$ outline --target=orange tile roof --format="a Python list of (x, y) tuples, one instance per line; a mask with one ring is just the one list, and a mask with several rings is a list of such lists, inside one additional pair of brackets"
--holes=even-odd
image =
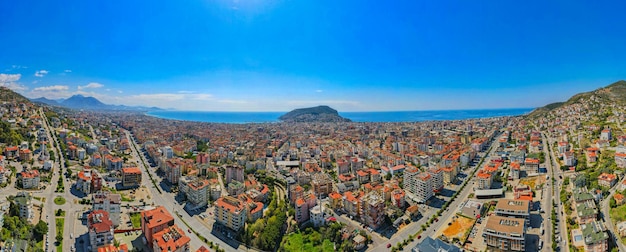
[(110, 232), (113, 227), (113, 223), (110, 219), (109, 214), (107, 211), (101, 210), (94, 210), (87, 216), (88, 222), (88, 227), (90, 230), (94, 230), (96, 234), (97, 233)]
[(245, 206), (244, 205), (240, 200), (233, 197), (228, 196), (224, 196), (224, 197), (217, 198), (219, 199), (215, 202), (216, 207), (220, 207), (228, 210), (229, 212), (234, 213), (240, 212), (244, 210)]
[(39, 177), (39, 172), (36, 170), (33, 170), (29, 171), (21, 172), (21, 176), (24, 178), (32, 178)]
[(141, 212), (141, 215), (145, 222), (147, 227), (151, 229), (155, 227), (174, 220), (174, 219), (170, 213), (163, 206), (159, 206), (154, 209)]
[(520, 163), (516, 162), (511, 162), (510, 165), (512, 169), (514, 169), (519, 170), (520, 168)]
[(122, 172), (128, 174), (141, 174), (141, 170), (139, 168), (135, 167), (129, 167), (125, 168), (122, 168)]
[(301, 206), (305, 204), (306, 203), (303, 198), (298, 198), (296, 201), (296, 206)]
[(197, 250), (195, 251), (197, 252), (210, 252), (206, 247), (202, 246)]
[(161, 251), (174, 251), (184, 246), (190, 242), (190, 238), (185, 234), (183, 230), (176, 225), (172, 226), (164, 229), (154, 235), (154, 240)]
[(603, 173), (599, 175), (598, 180), (610, 181), (615, 180), (616, 180), (616, 175), (612, 174)]
[(336, 192), (332, 192), (329, 194), (329, 198), (330, 197), (333, 199), (340, 199), (342, 198), (341, 194), (340, 194)]
[(120, 244), (119, 247), (115, 247), (113, 244), (109, 244), (98, 248), (97, 252), (129, 252), (128, 245), (124, 244)]
[(478, 178), (487, 179), (491, 178), (491, 174), (486, 172), (483, 172), (482, 170), (478, 172), (477, 175)]

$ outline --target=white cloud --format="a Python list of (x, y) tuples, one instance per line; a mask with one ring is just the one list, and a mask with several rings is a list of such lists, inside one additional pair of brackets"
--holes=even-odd
[(194, 91), (180, 90), (182, 91), (178, 91), (177, 93), (182, 94), (189, 94), (196, 93)]
[(65, 85), (55, 85), (51, 86), (47, 86), (34, 88), (33, 91), (46, 92), (48, 92), (53, 91), (51, 92), (65, 91), (69, 90), (69, 86)]
[(0, 86), (3, 86), (15, 91), (23, 91), (28, 89), (28, 88), (16, 82), (20, 80), (22, 74), (6, 74), (2, 73), (4, 74), (0, 74)]
[(21, 77), (21, 74), (0, 74), (0, 83), (14, 82), (18, 81)]
[(36, 77), (43, 77), (50, 72), (46, 70), (38, 70), (40, 71), (36, 71), (35, 74)]
[(63, 71), (66, 73), (70, 73), (73, 71), (71, 70), (67, 69)]
[(314, 91), (317, 93), (321, 93), (324, 91), (320, 89), (319, 89)]
[(82, 90), (85, 89), (90, 88), (94, 89), (103, 87), (104, 85), (99, 83), (93, 82), (90, 83), (84, 86), (78, 86), (78, 90)]

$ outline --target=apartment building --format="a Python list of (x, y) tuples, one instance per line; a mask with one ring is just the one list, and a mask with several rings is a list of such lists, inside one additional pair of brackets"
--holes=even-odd
[(344, 210), (347, 214), (351, 216), (356, 217), (358, 216), (361, 202), (358, 197), (360, 195), (355, 195), (350, 191), (348, 191), (344, 193), (343, 200), (343, 206)]
[(113, 223), (110, 219), (108, 212), (103, 210), (93, 210), (87, 217), (89, 239), (92, 250), (94, 252), (98, 251), (98, 248), (109, 244), (113, 244), (114, 238), (114, 227)]
[(152, 247), (154, 252), (190, 252), (190, 238), (186, 235), (184, 231), (176, 225), (173, 225), (162, 230), (154, 234), (153, 239)]
[(526, 200), (522, 200), (500, 199), (496, 205), (494, 213), (498, 216), (504, 217), (517, 218), (524, 219), (526, 224), (528, 225), (530, 220), (530, 201)]
[(90, 194), (92, 190), (91, 191), (92, 171), (89, 169), (83, 169), (82, 171), (78, 172), (77, 178), (75, 186), (77, 190), (82, 192), (85, 194)]
[(404, 190), (412, 194), (416, 194), (417, 190), (417, 177), (420, 173), (418, 169), (415, 167), (409, 166), (405, 171), (403, 175)]
[(361, 198), (361, 214), (360, 216), (363, 222), (368, 226), (373, 229), (377, 229), (384, 221), (385, 212), (384, 211), (385, 205), (385, 201), (383, 197), (377, 191), (372, 191)]
[(214, 211), (215, 217), (215, 221), (235, 231), (239, 230), (244, 226), (246, 219), (246, 209), (245, 203), (236, 198), (229, 196), (224, 196), (217, 199), (215, 203), (215, 207)]
[(311, 176), (312, 177), (311, 182), (312, 188), (316, 195), (327, 195), (331, 193), (333, 188), (333, 181), (331, 177), (326, 173), (316, 173)]
[(120, 216), (121, 210), (121, 195), (112, 193), (107, 191), (100, 191), (93, 194), (93, 210), (103, 210), (109, 213), (110, 219), (115, 227), (119, 226), (121, 218)]
[(457, 167), (453, 166), (450, 166), (442, 168), (443, 172), (443, 180), (444, 184), (450, 184), (454, 182), (458, 173)]
[(594, 201), (585, 201), (585, 202), (578, 204), (576, 204), (576, 215), (578, 219), (578, 223), (580, 224), (584, 224), (589, 223), (596, 220), (597, 216), (597, 212), (596, 207)]
[(225, 175), (226, 179), (225, 183), (227, 184), (234, 180), (244, 183), (244, 168), (240, 166), (227, 166), (225, 170)]
[(32, 196), (30, 193), (24, 192), (18, 192), (14, 200), (19, 209), (19, 216), (26, 219), (30, 220), (34, 215), (32, 207)]
[(525, 238), (526, 234), (525, 223), (523, 219), (498, 216), (488, 216), (486, 225), (484, 231), (484, 240), (488, 247), (500, 251), (525, 251)]
[(520, 179), (520, 171), (521, 167), (520, 163), (516, 162), (511, 162), (510, 165), (510, 177), (513, 179)]
[(210, 189), (208, 180), (202, 180), (198, 179), (191, 182), (186, 185), (188, 189), (186, 195), (188, 201), (196, 207), (203, 207), (208, 204)]
[(38, 171), (36, 170), (32, 170), (30, 171), (24, 171), (20, 173), (20, 176), (22, 184), (22, 188), (27, 189), (38, 189), (39, 187), (40, 179), (40, 175)]
[(491, 186), (493, 181), (493, 177), (491, 173), (484, 172), (483, 170), (480, 170), (477, 174), (478, 184), (476, 189), (483, 190), (487, 189), (491, 189)]
[(141, 213), (141, 228), (144, 235), (146, 239), (148, 245), (152, 246), (154, 234), (155, 234), (169, 227), (174, 225), (174, 218), (163, 206), (159, 206), (154, 209), (143, 211)]
[(419, 202), (424, 203), (434, 195), (432, 183), (432, 177), (430, 174), (426, 173), (421, 173), (416, 176), (415, 181), (415, 192), (413, 193), (416, 198), (416, 201)]
[(137, 187), (141, 185), (142, 177), (141, 171), (139, 168), (135, 167), (129, 167), (125, 168), (122, 168), (122, 186), (125, 187)]
[(585, 224), (581, 224), (582, 234), (583, 232), (584, 247), (585, 251), (599, 252), (602, 251), (609, 251), (609, 243), (608, 245), (609, 236), (606, 229), (602, 223), (594, 220), (589, 223)]
[(444, 186), (443, 175), (443, 171), (441, 168), (433, 167), (428, 170), (428, 173), (432, 176), (432, 180), (433, 192), (438, 193), (436, 192), (440, 192), (443, 188)]

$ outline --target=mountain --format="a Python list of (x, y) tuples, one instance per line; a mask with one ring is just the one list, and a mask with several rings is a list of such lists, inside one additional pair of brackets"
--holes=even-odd
[(320, 106), (308, 108), (302, 108), (293, 110), (279, 117), (279, 120), (289, 122), (351, 122), (351, 120), (346, 118), (341, 117), (336, 110), (331, 108), (327, 106)]
[(87, 97), (80, 95), (75, 95), (69, 98), (57, 100), (53, 100), (42, 97), (30, 100), (33, 102), (45, 104), (53, 106), (59, 106), (79, 110), (98, 110), (131, 111), (148, 111), (161, 110), (160, 108), (154, 107), (131, 106), (119, 105), (111, 105), (103, 103), (97, 99), (93, 97)]
[(53, 106), (60, 106), (60, 103), (55, 100), (48, 99), (44, 97), (40, 97), (40, 98), (31, 99), (32, 102), (37, 103), (45, 104)]
[(7, 102), (26, 103), (30, 103), (29, 99), (28, 99), (21, 95), (6, 87), (0, 87), (0, 101)]
[(87, 97), (80, 95), (75, 95), (67, 99), (62, 102), (61, 103), (62, 106), (75, 109), (96, 110), (105, 110), (109, 109), (110, 106), (105, 104), (101, 102), (97, 99), (93, 97)]
[(589, 103), (595, 103), (614, 104), (620, 106), (626, 106), (626, 81), (621, 80), (605, 87), (597, 89), (593, 91), (576, 94), (566, 101), (562, 102), (552, 103), (536, 109), (529, 114), (530, 117), (535, 118), (544, 116), (554, 110), (573, 105), (582, 105), (589, 106)]

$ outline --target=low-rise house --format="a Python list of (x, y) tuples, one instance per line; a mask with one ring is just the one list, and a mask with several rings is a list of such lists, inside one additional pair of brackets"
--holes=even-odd
[(617, 180), (617, 176), (613, 174), (603, 173), (598, 176), (598, 185), (601, 186), (605, 187), (610, 188), (616, 184)]

